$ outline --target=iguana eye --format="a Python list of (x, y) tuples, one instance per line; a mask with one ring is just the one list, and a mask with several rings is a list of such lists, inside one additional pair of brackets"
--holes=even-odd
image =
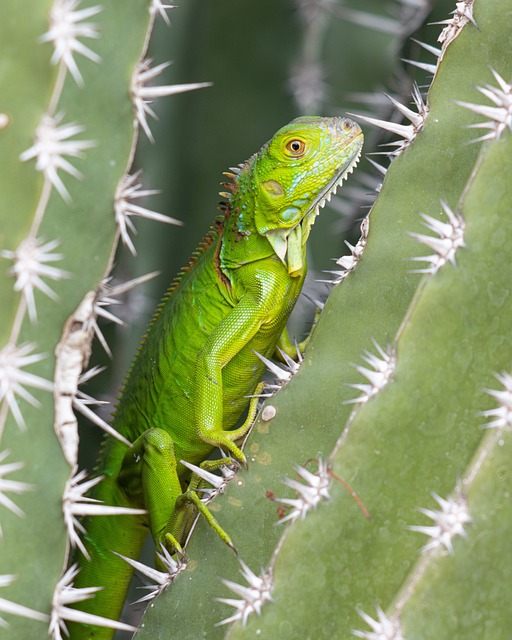
[(306, 150), (306, 145), (304, 141), (299, 139), (291, 139), (286, 145), (286, 149), (291, 156), (295, 157), (299, 157), (303, 156)]

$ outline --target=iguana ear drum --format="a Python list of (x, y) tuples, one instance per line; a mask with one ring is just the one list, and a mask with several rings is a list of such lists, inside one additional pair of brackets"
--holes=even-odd
[(268, 180), (263, 182), (261, 186), (269, 195), (278, 198), (283, 196), (284, 192), (283, 188), (279, 182), (275, 180)]

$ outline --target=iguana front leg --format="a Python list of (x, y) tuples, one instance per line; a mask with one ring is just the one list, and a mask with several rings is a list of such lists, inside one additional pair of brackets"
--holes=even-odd
[(224, 428), (223, 404), (223, 389), (222, 370), (256, 334), (267, 317), (266, 301), (246, 294), (210, 335), (196, 361), (195, 375), (196, 421), (198, 434), (202, 440), (227, 451), (238, 461), (246, 465), (245, 455), (234, 442), (247, 433), (254, 419), (256, 408), (256, 401), (252, 406), (252, 410), (242, 426), (229, 431)]

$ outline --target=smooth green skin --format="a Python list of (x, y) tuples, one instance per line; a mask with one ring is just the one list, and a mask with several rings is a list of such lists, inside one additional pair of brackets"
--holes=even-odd
[[(300, 293), (306, 273), (306, 241), (322, 200), (358, 161), (363, 139), (360, 127), (346, 118), (302, 117), (284, 127), (232, 177), (222, 222), (212, 231), (202, 251), (170, 289), (156, 313), (128, 377), (112, 425), (134, 444), (130, 449), (115, 439), (106, 439), (98, 472), (105, 477), (91, 497), (111, 505), (146, 508), (149, 515), (93, 518), (86, 521), (85, 543), (91, 560), (79, 557), (80, 571), (74, 587), (104, 586), (95, 598), (80, 604), (81, 609), (110, 618), (119, 617), (133, 569), (112, 551), (136, 559), (149, 529), (158, 548), (162, 543), (173, 552), (184, 534), (184, 509), (190, 501), (201, 508), (198, 495), (190, 489), (190, 472), (180, 461), (198, 464), (205, 463), (216, 446), (245, 466), (245, 456), (235, 443), (246, 433), (252, 422), (254, 402), (243, 425), (235, 429), (262, 377), (264, 365), (255, 352), (270, 358), (278, 346), (293, 354), (295, 350), (286, 333), (286, 323)], [(72, 640), (110, 638), (113, 631), (85, 625), (70, 625)], [(203, 506), (205, 516), (229, 545), (230, 540)]]

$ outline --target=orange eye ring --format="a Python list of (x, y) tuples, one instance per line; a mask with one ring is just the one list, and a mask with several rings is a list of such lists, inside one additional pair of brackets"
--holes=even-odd
[(285, 147), (290, 156), (295, 157), (300, 157), (304, 155), (306, 151), (306, 144), (303, 140), (299, 139), (293, 139), (288, 141)]

